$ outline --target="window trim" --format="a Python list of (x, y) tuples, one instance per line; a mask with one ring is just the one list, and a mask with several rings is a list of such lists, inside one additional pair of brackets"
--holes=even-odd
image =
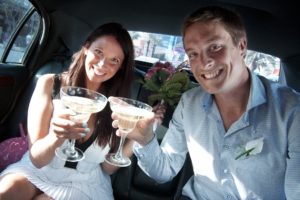
[(12, 49), (13, 45), (22, 29), (25, 25), (26, 23), (34, 13), (36, 11), (35, 7), (31, 4), (31, 8), (29, 8), (25, 14), (20, 20), (17, 24), (16, 27), (11, 35), (10, 39), (8, 40), (7, 44), (4, 48), (3, 53), (0, 58), (0, 62), (3, 63), (9, 64), (11, 63), (21, 65), (23, 66), (25, 61), (28, 54), (28, 50), (25, 52), (21, 63), (17, 62), (7, 62), (7, 58)]

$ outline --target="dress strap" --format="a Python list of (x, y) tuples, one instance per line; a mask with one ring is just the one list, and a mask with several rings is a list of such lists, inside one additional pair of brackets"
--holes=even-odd
[(54, 81), (52, 93), (52, 99), (58, 99), (60, 97), (59, 92), (61, 85), (61, 75), (59, 74), (55, 74), (54, 77)]
[[(75, 147), (78, 148), (84, 152), (92, 145), (96, 138), (96, 136), (95, 132), (93, 132), (89, 139), (86, 141), (82, 143), (78, 143), (78, 139), (77, 142), (76, 140)], [(64, 166), (64, 167), (76, 169), (78, 164), (78, 162), (72, 162), (66, 161), (65, 165)]]

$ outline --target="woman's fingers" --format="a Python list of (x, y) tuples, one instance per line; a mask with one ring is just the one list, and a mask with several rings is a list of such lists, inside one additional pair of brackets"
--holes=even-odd
[(86, 123), (76, 122), (66, 119), (57, 117), (55, 117), (51, 119), (50, 130), (58, 136), (58, 137), (72, 139), (77, 139), (86, 136), (90, 131), (90, 129), (88, 128)]
[(118, 120), (113, 120), (112, 125), (113, 128), (118, 128)]

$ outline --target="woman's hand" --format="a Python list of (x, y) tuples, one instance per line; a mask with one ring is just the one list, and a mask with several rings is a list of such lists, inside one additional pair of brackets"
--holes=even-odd
[(90, 130), (87, 126), (87, 122), (77, 122), (73, 119), (74, 117), (74, 112), (73, 112), (69, 109), (59, 109), (59, 111), (54, 112), (50, 124), (50, 134), (55, 134), (57, 138), (74, 139), (78, 139), (83, 137), (87, 135), (90, 131)]

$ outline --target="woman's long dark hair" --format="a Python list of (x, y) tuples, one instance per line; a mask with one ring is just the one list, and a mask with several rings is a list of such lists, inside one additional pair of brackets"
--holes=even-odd
[[(84, 48), (89, 48), (94, 41), (103, 36), (113, 36), (117, 41), (120, 45), (123, 51), (124, 55), (124, 59), (120, 68), (116, 74), (110, 79), (104, 82), (100, 86), (97, 91), (103, 94), (107, 97), (111, 96), (115, 96), (128, 97), (130, 93), (130, 89), (133, 78), (134, 52), (133, 44), (130, 36), (127, 30), (122, 27), (119, 23), (108, 23), (100, 26), (93, 31), (89, 35), (85, 41), (82, 48), (78, 52), (73, 55), (73, 60), (70, 66), (68, 73), (66, 73), (66, 84), (69, 85), (82, 87), (86, 87), (85, 63), (85, 59)], [(96, 118), (94, 126), (94, 133), (96, 137), (98, 144), (103, 147), (109, 143), (111, 147), (111, 151), (115, 151), (119, 142), (119, 137), (115, 136), (115, 131), (112, 127), (111, 111), (108, 104), (107, 104), (105, 108), (100, 112), (96, 114)]]

